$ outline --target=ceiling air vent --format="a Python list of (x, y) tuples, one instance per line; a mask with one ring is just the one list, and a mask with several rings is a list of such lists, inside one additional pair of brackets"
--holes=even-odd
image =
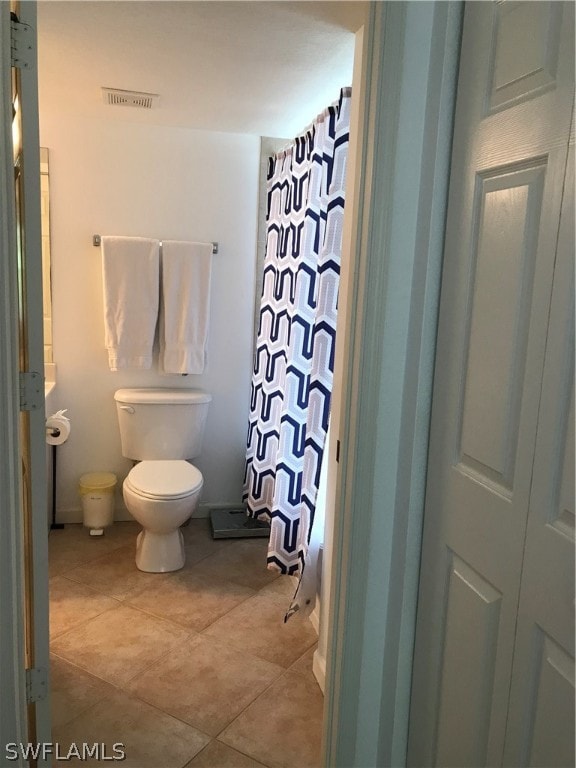
[(127, 106), (150, 109), (158, 102), (159, 95), (157, 94), (102, 87), (104, 102), (109, 105), (120, 106)]

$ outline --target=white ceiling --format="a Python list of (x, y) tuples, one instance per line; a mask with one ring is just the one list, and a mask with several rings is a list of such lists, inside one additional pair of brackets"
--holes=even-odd
[[(43, 0), (38, 3), (38, 41), (40, 109), (80, 115), (90, 118), (135, 121), (208, 130), (291, 137), (300, 132), (323, 108), (337, 99), (341, 87), (351, 85), (355, 30), (362, 26), (365, 2), (327, 2), (275, 0), (271, 2), (200, 0), (127, 0), (71, 1)], [(103, 104), (101, 86), (160, 94), (159, 104), (150, 110)]]

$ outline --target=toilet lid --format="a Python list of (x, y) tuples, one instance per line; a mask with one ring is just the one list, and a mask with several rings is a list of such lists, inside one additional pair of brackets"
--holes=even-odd
[(150, 498), (176, 499), (190, 495), (202, 487), (203, 481), (201, 472), (194, 466), (183, 460), (146, 460), (137, 464), (130, 472), (127, 479), (134, 490), (141, 495)]

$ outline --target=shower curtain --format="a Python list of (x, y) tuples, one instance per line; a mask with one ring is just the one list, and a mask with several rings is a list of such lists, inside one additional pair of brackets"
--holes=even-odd
[(315, 122), (284, 151), (270, 158), (267, 179), (267, 235), (260, 314), (252, 382), (244, 492), (248, 516), (270, 521), (271, 527), (267, 566), (284, 574), (301, 575), (306, 571), (290, 610), (309, 612), (313, 606), (316, 588), (316, 553), (309, 550), (329, 415), (334, 364), (335, 336), (348, 142), (351, 88), (342, 89), (338, 102), (326, 109)]

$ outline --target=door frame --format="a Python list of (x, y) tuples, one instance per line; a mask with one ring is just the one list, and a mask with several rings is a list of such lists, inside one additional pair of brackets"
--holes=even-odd
[(18, 319), (18, 300), (16, 262), (7, 255), (15, 253), (16, 216), (14, 202), (14, 180), (12, 162), (10, 62), (10, 11), (8, 3), (0, 3), (0, 24), (2, 67), (0, 82), (1, 112), (7, 117), (0, 122), (0, 155), (7, 160), (0, 165), (0, 198), (2, 202), (2, 214), (0, 218), (0, 285), (0, 321), (3, 331), (0, 337), (0, 425), (3, 441), (2, 459), (0, 467), (0, 657), (4, 661), (0, 667), (0, 746), (3, 756), (5, 743), (27, 741), (26, 687), (25, 682), (24, 600), (23, 557), (23, 528), (20, 512), (21, 478), (19, 443)]
[[(2, 202), (0, 236), (3, 257), (0, 266), (0, 313), (5, 331), (0, 341), (0, 424), (5, 442), (0, 470), (0, 617), (0, 651), (3, 657), (1, 692), (6, 684), (12, 696), (0, 696), (1, 755), (8, 743), (50, 744), (51, 733), (49, 683), (48, 532), (46, 469), (46, 435), (45, 431), (42, 263), (38, 97), (36, 49), (36, 2), (20, 3), (19, 20), (32, 28), (32, 46), (25, 55), (29, 64), (19, 70), (22, 120), (23, 234), (26, 268), (23, 276), (25, 301), (23, 321), (27, 329), (25, 345), (29, 371), (38, 373), (39, 393), (28, 392), (28, 424), (25, 437), (20, 434), (19, 314), (17, 248), (14, 171), (12, 162), (11, 27), (9, 3), (0, 3), (0, 24), (2, 40), (1, 81), (2, 112), (0, 144), (5, 159), (0, 173)], [(21, 464), (22, 440), (29, 441), (29, 492), (23, 489)], [(45, 766), (50, 764), (49, 752), (43, 750), (33, 764)], [(28, 522), (23, 519), (23, 493), (29, 496)], [(32, 668), (28, 686), (26, 672), (26, 647)], [(27, 613), (29, 617), (27, 631), (24, 617)]]
[(348, 223), (343, 236), (341, 299), (344, 311), (339, 314), (333, 412), (335, 418), (334, 451), (340, 443), (333, 540), (333, 563), (330, 592), (324, 743), (324, 764), (340, 768), (352, 766), (398, 766), (406, 764), (411, 679), (437, 322), (463, 9), (462, 2), (373, 2), (365, 30), (359, 114), (356, 134), (355, 188), (347, 191)]

